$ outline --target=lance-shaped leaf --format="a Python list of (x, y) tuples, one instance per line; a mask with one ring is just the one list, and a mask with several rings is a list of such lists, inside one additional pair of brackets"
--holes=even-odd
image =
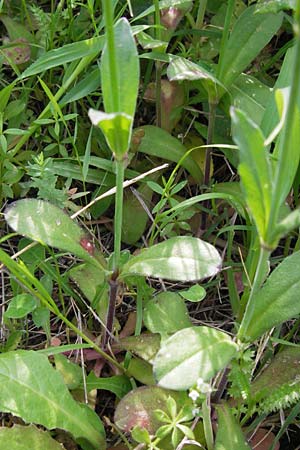
[(124, 265), (120, 274), (122, 278), (132, 274), (183, 281), (190, 281), (197, 280), (213, 276), (218, 273), (221, 267), (221, 258), (214, 246), (197, 238), (179, 236), (181, 237), (175, 237), (141, 251), (139, 255), (133, 257)]
[(83, 259), (97, 265), (101, 269), (101, 265), (92, 255), (96, 250), (91, 242), (87, 239), (83, 230), (65, 213), (59, 208), (45, 201), (34, 199), (24, 199), (13, 203), (6, 209), (5, 214), (6, 222), (17, 232), (31, 239), (65, 251), (70, 252)]
[(251, 450), (250, 446), (246, 442), (243, 432), (237, 421), (233, 416), (231, 412), (229, 407), (224, 402), (224, 404), (217, 406), (218, 422), (218, 428), (216, 437), (215, 450)]
[[(102, 52), (101, 63), (101, 83), (105, 114), (91, 110), (89, 114), (93, 124), (99, 125), (102, 130), (110, 148), (119, 160), (128, 150), (130, 142), (139, 84), (139, 63), (138, 54), (132, 30), (128, 22), (125, 18), (121, 18), (116, 24), (114, 28), (114, 46), (115, 54), (112, 55), (106, 43)], [(113, 74), (111, 72), (112, 68), (114, 69)]]
[(272, 14), (273, 13), (263, 14), (255, 14), (255, 5), (247, 8), (239, 17), (235, 24), (232, 32), (226, 46), (222, 61), (222, 66), (219, 68), (218, 79), (228, 88), (232, 83), (247, 67), (267, 44), (278, 30), (281, 25), (283, 16), (282, 13)]
[(196, 181), (202, 182), (203, 178), (203, 174), (200, 168), (191, 155), (187, 155), (187, 148), (182, 144), (180, 140), (176, 138), (166, 131), (158, 127), (150, 125), (146, 125), (135, 129), (133, 133), (131, 146), (132, 150), (178, 163), (180, 161), (182, 166), (189, 171)]
[(159, 385), (165, 388), (177, 390), (186, 390), (197, 384), (198, 379), (204, 382), (210, 380), (218, 371), (224, 369), (237, 351), (237, 346), (228, 335), (223, 332), (207, 327), (194, 327), (184, 329), (177, 332), (162, 343), (161, 347), (154, 360), (154, 373)]
[[(90, 409), (76, 403), (66, 387), (61, 376), (52, 366), (45, 355), (32, 351), (19, 351), (0, 354), (0, 381), (1, 385), (0, 396), (0, 410), (22, 418), (25, 422), (41, 424), (50, 430), (56, 428), (63, 429), (71, 433), (84, 449), (93, 448), (100, 450), (105, 449), (105, 435), (103, 426), (98, 416)], [(84, 444), (84, 442), (89, 442), (89, 446)]]
[[(284, 259), (282, 263), (272, 272), (263, 286), (255, 296), (255, 307), (253, 315), (248, 326), (239, 337), (241, 340), (245, 340), (251, 342), (273, 327), (278, 325), (298, 315), (300, 311), (299, 293), (300, 285), (299, 269), (300, 265), (300, 250)], [(242, 323), (240, 328), (243, 329)]]
[(240, 161), (238, 169), (241, 179), (242, 186), (245, 194), (247, 204), (255, 223), (261, 239), (266, 241), (266, 232), (270, 211), (272, 188), (272, 182), (271, 167), (268, 153), (264, 146), (264, 138), (262, 133), (258, 126), (247, 118), (243, 112), (237, 109), (231, 108), (232, 125), (233, 139), (239, 147), (239, 157)]

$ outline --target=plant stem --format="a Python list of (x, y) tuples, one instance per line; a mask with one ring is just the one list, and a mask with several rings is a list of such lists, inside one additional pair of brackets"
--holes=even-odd
[(116, 165), (116, 186), (115, 205), (114, 228), (114, 248), (113, 267), (113, 271), (116, 273), (119, 269), (120, 263), (121, 241), (122, 224), (123, 208), (123, 185), (124, 179), (125, 161), (124, 159), (120, 160), (116, 159), (115, 163)]
[(204, 17), (207, 4), (207, 0), (199, 0), (199, 4), (197, 14), (197, 16), (196, 20), (195, 27), (197, 30), (202, 28), (203, 24)]
[(104, 352), (107, 348), (108, 343), (110, 339), (113, 328), (113, 323), (115, 315), (115, 310), (117, 294), (119, 285), (118, 280), (112, 278), (112, 279), (109, 280), (109, 303), (108, 310), (107, 314), (106, 327), (103, 339), (102, 346)]
[(237, 336), (241, 340), (247, 339), (247, 331), (255, 309), (255, 295), (261, 286), (267, 274), (266, 266), (267, 266), (271, 252), (271, 251), (261, 247), (260, 252), (259, 258), (253, 283), (247, 304), (244, 316), (241, 323)]
[(123, 205), (123, 186), (125, 166), (124, 159), (115, 159), (116, 169), (116, 187), (115, 206), (114, 229), (114, 243), (113, 266), (113, 273), (111, 278), (109, 281), (109, 302), (107, 315), (106, 328), (103, 339), (102, 347), (105, 351), (113, 330), (113, 324), (115, 313), (115, 309), (118, 287), (119, 286), (118, 277), (120, 265), (121, 241)]

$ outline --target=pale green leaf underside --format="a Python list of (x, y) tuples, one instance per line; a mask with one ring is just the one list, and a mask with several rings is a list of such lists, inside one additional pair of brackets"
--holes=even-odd
[[(64, 384), (61, 376), (51, 365), (45, 355), (30, 351), (19, 350), (15, 352), (11, 352), (0, 355), (0, 411), (9, 413), (22, 418), (25, 422), (41, 424), (49, 429), (59, 428), (70, 432), (76, 440), (87, 440), (96, 449), (101, 450), (105, 448), (104, 430), (101, 421), (91, 409), (88, 417), (85, 411), (73, 398)], [(90, 415), (94, 416), (91, 424)]]
[(34, 199), (24, 199), (13, 203), (6, 209), (5, 214), (6, 221), (15, 231), (31, 239), (50, 246), (72, 253), (81, 258), (93, 262), (95, 261), (84, 248), (80, 245), (80, 241), (85, 235), (82, 229), (65, 213), (59, 208), (45, 201)]
[(181, 281), (190, 281), (202, 279), (213, 276), (218, 273), (221, 267), (221, 258), (217, 250), (211, 245), (197, 238), (189, 237), (175, 237), (144, 250), (139, 255), (131, 258), (124, 266), (121, 273), (121, 278), (131, 274), (135, 274)]
[(160, 386), (165, 388), (179, 390), (185, 390), (190, 388), (196, 384), (199, 378), (206, 381), (213, 377), (217, 372), (225, 367), (237, 351), (237, 346), (226, 333), (208, 327), (195, 327), (183, 329), (179, 331), (163, 342), (160, 349), (155, 358), (153, 367), (155, 376)]

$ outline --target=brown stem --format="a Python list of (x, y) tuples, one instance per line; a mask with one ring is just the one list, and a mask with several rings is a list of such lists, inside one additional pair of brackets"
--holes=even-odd
[(118, 274), (114, 273), (109, 281), (109, 303), (107, 315), (106, 327), (103, 339), (102, 346), (103, 350), (106, 350), (109, 342), (112, 335), (114, 318), (115, 316), (115, 311), (117, 295), (119, 284), (118, 277), (117, 279)]

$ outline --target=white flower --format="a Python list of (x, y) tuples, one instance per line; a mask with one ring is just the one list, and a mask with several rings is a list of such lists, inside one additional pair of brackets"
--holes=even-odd
[(193, 389), (193, 390), (190, 391), (189, 396), (194, 402), (198, 399), (199, 395), (199, 392)]

